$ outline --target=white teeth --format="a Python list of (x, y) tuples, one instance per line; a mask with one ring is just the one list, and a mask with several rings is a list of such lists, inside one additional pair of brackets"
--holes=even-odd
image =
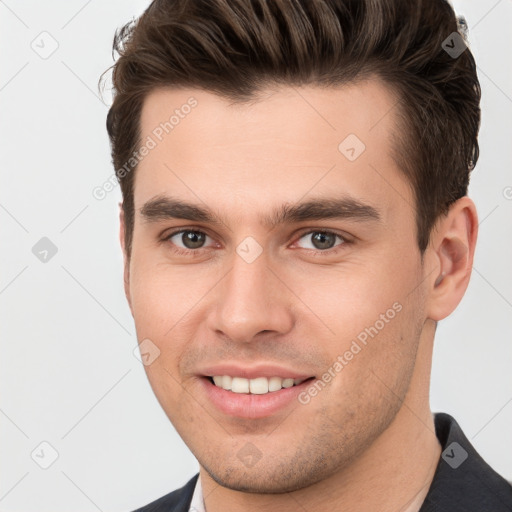
[(226, 390), (231, 390), (232, 384), (232, 377), (227, 375), (226, 375), (222, 377), (222, 382), (221, 387)]
[(261, 378), (250, 379), (249, 382), (249, 388), (251, 393), (254, 394), (263, 394), (268, 393), (269, 389), (269, 384), (268, 379), (264, 377), (259, 377)]
[(288, 388), (293, 386), (294, 384), (294, 379), (288, 378), (283, 380), (282, 385), (284, 388)]
[(275, 377), (268, 378), (264, 377), (260, 377), (252, 379), (248, 379), (240, 377), (233, 377), (226, 375), (222, 376), (213, 376), (214, 384), (218, 387), (238, 393), (265, 394), (269, 392), (277, 391), (283, 388), (288, 388), (301, 383), (305, 379), (298, 379)]
[(273, 391), (277, 391), (281, 389), (282, 387), (282, 379), (279, 377), (271, 377), (268, 381), (268, 390), (272, 392)]
[(233, 377), (232, 380), (231, 387), (231, 391), (235, 392), (236, 393), (249, 393), (249, 380), (244, 378), (237, 377)]
[(222, 388), (226, 390), (231, 390), (232, 382), (232, 378), (229, 376), (214, 376), (213, 378), (215, 385)]

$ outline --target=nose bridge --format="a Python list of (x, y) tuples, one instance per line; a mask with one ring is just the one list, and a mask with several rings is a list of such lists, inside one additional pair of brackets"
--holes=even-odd
[(219, 288), (219, 296), (215, 306), (214, 323), (211, 327), (234, 341), (249, 342), (261, 331), (273, 331), (281, 333), (290, 328), (292, 321), (289, 310), (286, 306), (288, 299), (283, 288), (282, 294), (279, 290), (280, 284), (270, 267), (270, 263), (268, 255), (256, 241), (249, 237), (238, 245), (232, 259), (231, 269)]

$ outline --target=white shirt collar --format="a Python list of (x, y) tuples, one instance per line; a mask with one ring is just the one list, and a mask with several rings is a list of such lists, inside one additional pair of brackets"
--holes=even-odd
[(199, 475), (195, 486), (191, 502), (189, 509), (189, 512), (206, 512), (203, 497), (200, 475)]

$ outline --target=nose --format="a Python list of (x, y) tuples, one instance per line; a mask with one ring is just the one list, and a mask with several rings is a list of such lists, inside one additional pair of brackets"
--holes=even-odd
[(270, 267), (264, 250), (261, 255), (250, 263), (237, 254), (234, 255), (231, 269), (221, 281), (217, 287), (212, 310), (208, 324), (209, 329), (213, 330), (217, 336), (221, 335), (233, 342), (242, 343), (249, 343), (261, 338), (264, 333), (284, 334), (290, 331), (294, 325), (293, 312), (293, 294), (283, 282), (283, 278), (276, 269)]

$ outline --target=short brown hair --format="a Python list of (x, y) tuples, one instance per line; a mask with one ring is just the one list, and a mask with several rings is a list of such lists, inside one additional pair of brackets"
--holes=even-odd
[(444, 50), (443, 42), (449, 41), (449, 48), (464, 40), (459, 34), (465, 23), (463, 18), (457, 19), (451, 5), (443, 0), (154, 0), (140, 18), (128, 23), (116, 32), (112, 49), (120, 55), (113, 67), (114, 100), (107, 117), (107, 128), (110, 139), (113, 163), (122, 190), (126, 229), (125, 243), (128, 256), (131, 252), (134, 217), (133, 185), (136, 162), (127, 168), (128, 162), (140, 145), (140, 120), (143, 101), (150, 91), (160, 87), (193, 87), (210, 91), (235, 102), (251, 101), (267, 84), (337, 86), (363, 78), (378, 77), (398, 94), (400, 127), (393, 156), (412, 187), (416, 203), (417, 242), (422, 255), (428, 245), (431, 230), (439, 216), (445, 214), (452, 203), (467, 194), (470, 172), (477, 162), (479, 151), (477, 138), (480, 122), (480, 88), (474, 59), (469, 48), (457, 56)]

